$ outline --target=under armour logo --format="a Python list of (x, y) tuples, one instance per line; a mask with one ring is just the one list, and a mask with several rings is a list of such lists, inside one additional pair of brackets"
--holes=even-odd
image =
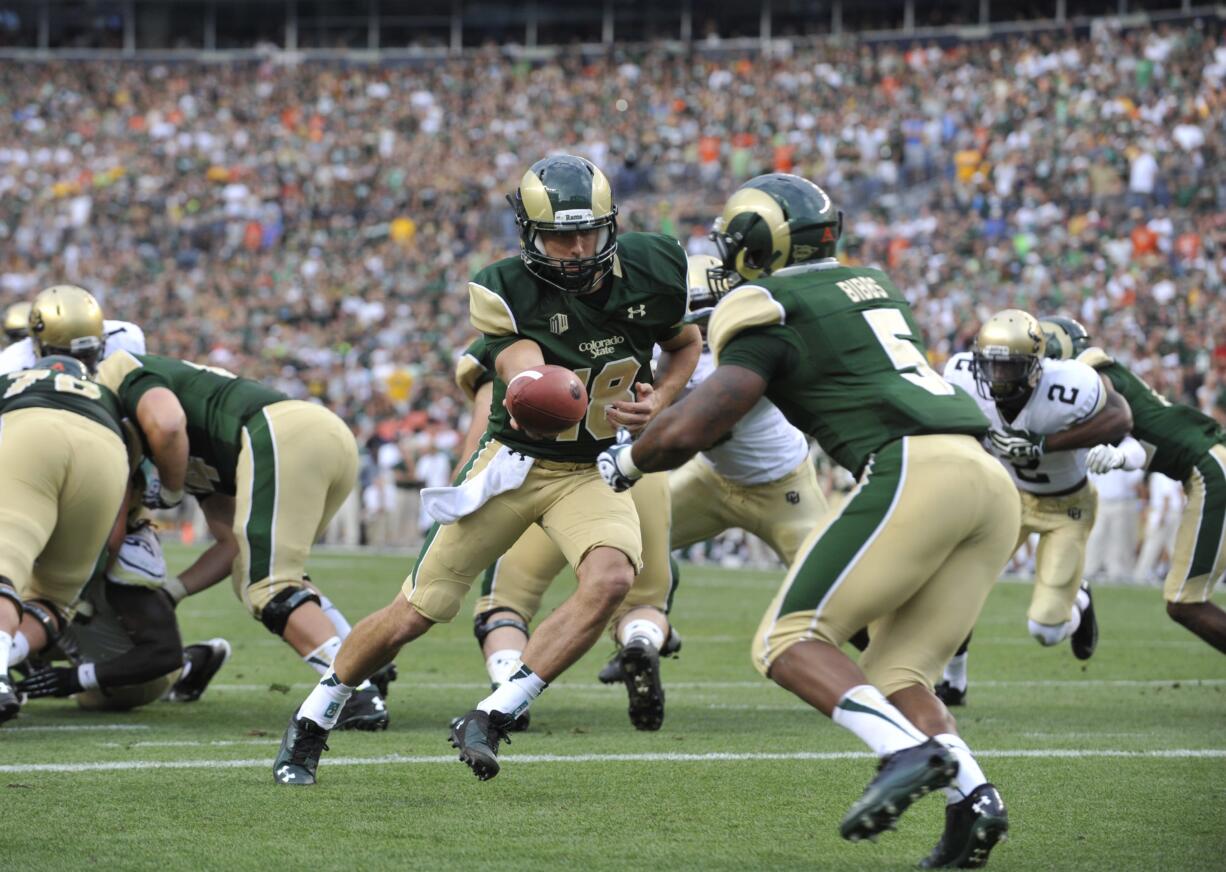
[(788, 503), (794, 505), (798, 504), (800, 501), (800, 494), (796, 491), (794, 490), (786, 492), (785, 497)]
[(645, 304), (641, 304), (637, 306), (632, 306), (627, 308), (627, 317), (632, 320), (636, 317), (641, 317), (645, 316)]
[(278, 772), (278, 776), (284, 781), (292, 781), (296, 780), (296, 773), (290, 770), (289, 765), (283, 765)]
[(991, 803), (992, 801), (990, 796), (984, 795), (975, 801), (972, 806), (972, 810), (977, 814), (983, 814), (990, 811)]
[(1082, 512), (1080, 508), (1074, 507), (1067, 510), (1068, 517), (1073, 520), (1080, 520), (1082, 516)]

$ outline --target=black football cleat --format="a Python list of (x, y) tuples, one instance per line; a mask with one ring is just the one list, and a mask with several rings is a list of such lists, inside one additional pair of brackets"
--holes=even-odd
[(449, 741), (453, 747), (459, 750), (459, 760), (467, 764), (480, 781), (490, 780), (500, 772), (500, 765), (497, 755), (500, 741), (511, 742), (508, 732), (510, 717), (497, 711), (487, 713), (480, 710), (472, 710), (453, 722)]
[[(608, 685), (620, 683), (624, 681), (621, 659), (621, 649), (619, 648), (604, 667), (600, 671), (597, 677), (600, 682)], [(682, 638), (675, 628), (671, 628), (663, 648), (659, 652), (661, 657), (668, 657), (677, 658), (682, 647)]]
[(661, 683), (659, 663), (660, 654), (646, 639), (632, 638), (621, 650), (619, 658), (622, 666), (623, 678), (629, 697), (629, 717), (634, 727), (641, 731), (655, 731), (661, 728), (664, 718), (665, 693)]
[(1086, 593), (1089, 603), (1081, 612), (1081, 622), (1077, 629), (1071, 634), (1070, 641), (1073, 654), (1078, 660), (1087, 660), (1094, 654), (1098, 640), (1098, 627), (1093, 606), (1092, 597), (1089, 584), (1083, 581), (1080, 589)]
[(290, 720), (273, 765), (274, 780), (276, 784), (294, 786), (307, 786), (316, 784), (316, 772), (322, 752), (329, 749), (326, 743), (329, 731), (307, 718), (296, 718), (296, 714)]
[(231, 656), (231, 647), (225, 639), (215, 638), (203, 643), (192, 644), (184, 648), (184, 657), (191, 667), (171, 688), (164, 697), (169, 701), (184, 702), (193, 702), (199, 699), (205, 691), (209, 683)]
[(960, 689), (953, 686), (947, 681), (943, 680), (935, 685), (933, 689), (934, 693), (948, 708), (966, 706), (967, 688)]
[(378, 731), (387, 729), (389, 722), (388, 712), (384, 700), (375, 686), (370, 685), (362, 689), (355, 690), (343, 707), (334, 729), (343, 730)]
[(21, 700), (12, 681), (7, 673), (0, 673), (0, 723), (4, 723), (16, 716), (21, 706)]
[(377, 689), (384, 702), (388, 699), (389, 695), (390, 683), (398, 679), (398, 671), (394, 663), (388, 663), (370, 676), (369, 680)]
[(951, 751), (936, 739), (930, 739), (922, 744), (896, 752), (882, 759), (877, 774), (840, 822), (840, 832), (843, 838), (853, 842), (866, 838), (875, 840), (882, 831), (895, 829), (897, 820), (913, 802), (930, 792), (947, 786), (952, 782), (958, 771), (958, 764)]
[(921, 868), (980, 868), (985, 866), (992, 848), (1007, 838), (1008, 824), (1007, 810), (997, 789), (988, 782), (979, 786), (960, 802), (947, 805), (945, 830), (940, 840), (930, 855), (920, 863)]

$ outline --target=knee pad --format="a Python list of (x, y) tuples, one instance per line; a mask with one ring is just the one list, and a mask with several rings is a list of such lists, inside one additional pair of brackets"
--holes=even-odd
[(6, 599), (13, 603), (17, 611), (18, 620), (19, 622), (24, 612), (24, 605), (23, 601), (16, 591), (15, 586), (6, 576), (0, 576), (0, 599)]
[(52, 603), (41, 600), (29, 600), (24, 603), (24, 613), (33, 617), (43, 628), (48, 640), (47, 647), (40, 652), (40, 656), (49, 656), (57, 660), (54, 649), (58, 648), (58, 653), (65, 659), (75, 664), (80, 661), (80, 652), (71, 636), (63, 634), (62, 630), (67, 624), (67, 620)]
[(274, 596), (261, 610), (260, 619), (267, 629), (277, 636), (281, 636), (291, 615), (296, 609), (308, 603), (320, 604), (319, 596), (312, 590), (305, 588), (285, 588)]
[(500, 612), (506, 612), (511, 610), (504, 608), (497, 608), (482, 613), (474, 617), (474, 635), (478, 642), (479, 647), (483, 647), (485, 639), (493, 630), (504, 627), (513, 627), (523, 632), (525, 636), (530, 636), (528, 624), (517, 615), (513, 618), (500, 618), (491, 622), (489, 619), (490, 615)]

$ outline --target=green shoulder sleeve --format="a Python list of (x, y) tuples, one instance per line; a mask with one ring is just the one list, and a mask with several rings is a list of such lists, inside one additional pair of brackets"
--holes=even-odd
[(140, 400), (146, 392), (155, 387), (171, 388), (171, 384), (163, 375), (144, 365), (141, 358), (126, 351), (121, 350), (109, 356), (99, 365), (96, 380), (109, 389), (118, 397), (121, 407), (130, 415), (134, 415)]
[(492, 362), (489, 358), (485, 337), (479, 337), (467, 349), (457, 362), (455, 374), (456, 385), (465, 393), (470, 402), (475, 400), (476, 394), (480, 387), (494, 380)]

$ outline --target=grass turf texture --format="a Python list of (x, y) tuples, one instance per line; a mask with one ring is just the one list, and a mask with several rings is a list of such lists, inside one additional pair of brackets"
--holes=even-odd
[[(624, 689), (596, 684), (594, 675), (611, 649), (604, 640), (533, 706), (533, 728), (504, 750), (504, 770), (492, 783), (478, 783), (446, 744), (447, 723), (484, 695), (486, 675), (465, 615), (404, 649), (389, 704), (393, 724), (386, 734), (334, 733), (315, 789), (276, 788), (270, 764), (286, 720), (311, 686), (313, 673), (286, 646), (249, 618), (225, 584), (180, 606), (185, 643), (221, 634), (234, 644), (234, 655), (200, 703), (158, 703), (127, 714), (89, 714), (67, 701), (36, 700), (0, 731), (0, 797), (7, 812), (0, 867), (25, 870), (373, 867), (540, 869), (905, 869), (927, 854), (942, 831), (943, 799), (921, 800), (878, 845), (845, 843), (837, 834), (838, 820), (872, 775), (874, 764), (856, 739), (755, 673), (748, 659), (748, 640), (779, 579), (777, 574), (686, 566), (673, 617), (686, 640), (681, 659), (664, 663), (668, 716), (659, 734), (636, 733), (627, 721)], [(972, 644), (969, 707), (956, 711), (964, 735), (1010, 806), (1012, 834), (992, 855), (991, 869), (1222, 869), (1226, 843), (1226, 659), (1165, 618), (1158, 589), (1101, 588), (1094, 597), (1103, 636), (1096, 656), (1083, 665), (1064, 646), (1043, 650), (1024, 633), (1029, 586), (1005, 583), (994, 590)], [(324, 554), (313, 558), (310, 572), (353, 621), (390, 600), (410, 562), (404, 557)], [(21, 771), (28, 764), (111, 764), (121, 768), (103, 771)], [(684, 759), (717, 754), (791, 755), (794, 759)], [(1216, 751), (1214, 756), (1106, 756), (1183, 750)], [(171, 548), (172, 567), (186, 565), (190, 552)], [(549, 601), (554, 605), (574, 584), (563, 578)], [(397, 760), (347, 765), (342, 761), (399, 756)], [(190, 768), (129, 768), (136, 761)], [(606, 759), (611, 755), (667, 755), (653, 759)], [(605, 758), (558, 762), (553, 755)]]

